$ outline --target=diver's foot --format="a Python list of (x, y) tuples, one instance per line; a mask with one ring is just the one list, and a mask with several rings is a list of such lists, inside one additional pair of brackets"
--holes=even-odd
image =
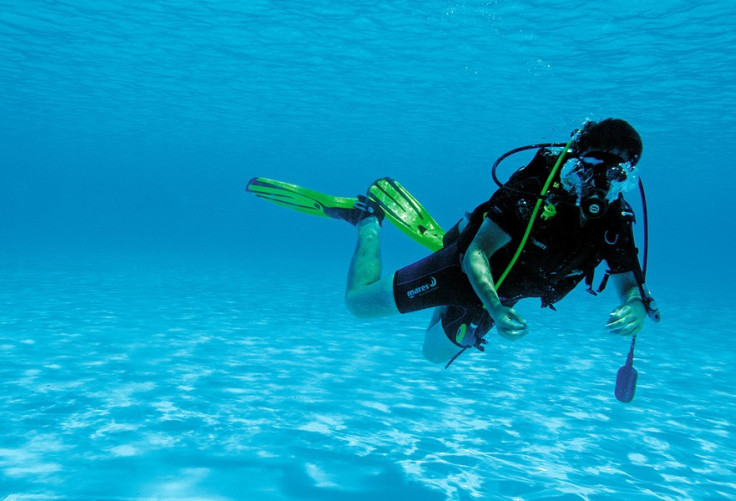
[(358, 195), (357, 201), (352, 208), (325, 208), (325, 213), (331, 217), (344, 220), (355, 226), (368, 218), (375, 217), (381, 225), (385, 215), (383, 210), (378, 203), (362, 195)]

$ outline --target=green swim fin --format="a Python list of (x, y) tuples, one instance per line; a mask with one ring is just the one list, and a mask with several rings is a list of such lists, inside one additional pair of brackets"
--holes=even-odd
[(398, 181), (386, 177), (376, 181), (369, 187), (368, 192), (369, 197), (379, 203), (387, 218), (400, 230), (419, 243), (434, 251), (441, 249), (443, 245), (442, 238), (446, 233), (417, 200)]
[[(389, 178), (377, 180), (369, 189), (369, 196), (383, 208), (387, 219), (400, 230), (422, 245), (433, 251), (441, 249), (444, 232), (413, 196), (397, 182)], [(340, 218), (339, 213), (343, 211), (352, 210), (358, 198), (332, 196), (285, 182), (255, 176), (249, 182), (245, 190), (261, 198), (290, 209), (309, 214), (322, 217)]]
[(338, 197), (328, 195), (292, 184), (260, 177), (251, 178), (246, 187), (246, 191), (253, 193), (257, 196), (281, 206), (316, 216), (336, 218), (335, 212), (342, 210), (352, 210), (358, 198)]

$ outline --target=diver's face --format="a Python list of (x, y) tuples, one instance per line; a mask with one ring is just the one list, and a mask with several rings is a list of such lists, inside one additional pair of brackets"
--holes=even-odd
[(588, 192), (594, 191), (598, 196), (602, 196), (610, 202), (617, 198), (619, 194), (632, 188), (632, 181), (636, 181), (636, 173), (634, 167), (622, 157), (613, 153), (601, 151), (588, 151), (578, 156), (578, 164), (570, 173), (576, 175), (581, 186), (580, 193), (584, 198)]
[(561, 174), (562, 184), (568, 192), (576, 196), (578, 205), (582, 209), (584, 218), (593, 218), (602, 216), (605, 212), (609, 203), (616, 199), (624, 191), (630, 189), (637, 179), (636, 173), (633, 166), (619, 155), (610, 152), (598, 151), (588, 151), (571, 160), (563, 167)]
[(638, 173), (634, 164), (617, 154), (605, 152), (588, 152), (580, 157), (581, 163), (589, 169), (593, 169), (596, 188), (606, 192), (606, 200), (610, 202), (618, 198), (620, 194), (629, 191), (635, 187), (638, 181)]

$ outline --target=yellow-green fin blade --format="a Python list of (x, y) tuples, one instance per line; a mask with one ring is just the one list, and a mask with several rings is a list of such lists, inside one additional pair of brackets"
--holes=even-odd
[(290, 209), (309, 214), (322, 217), (331, 217), (325, 209), (352, 209), (357, 199), (348, 197), (337, 197), (329, 195), (296, 185), (280, 181), (260, 177), (256, 177), (249, 180), (246, 190), (265, 200)]
[(433, 251), (443, 248), (442, 238), (445, 232), (420, 203), (396, 180), (387, 177), (375, 181), (368, 190), (370, 198), (378, 202), (384, 211), (387, 217), (396, 227), (416, 241)]
[[(390, 178), (382, 178), (369, 187), (369, 196), (379, 204), (386, 214), (386, 218), (400, 230), (422, 245), (433, 251), (443, 248), (442, 238), (445, 232), (416, 199), (398, 182)], [(335, 218), (343, 210), (352, 210), (358, 198), (332, 196), (293, 184), (261, 177), (254, 177), (247, 183), (246, 191), (277, 205), (315, 216)]]

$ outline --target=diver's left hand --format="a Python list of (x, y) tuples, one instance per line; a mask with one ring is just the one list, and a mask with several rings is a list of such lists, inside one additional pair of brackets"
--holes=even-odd
[(641, 301), (636, 300), (628, 302), (618, 307), (609, 315), (609, 319), (606, 326), (611, 333), (628, 336), (639, 332), (643, 327), (647, 315), (645, 307)]

